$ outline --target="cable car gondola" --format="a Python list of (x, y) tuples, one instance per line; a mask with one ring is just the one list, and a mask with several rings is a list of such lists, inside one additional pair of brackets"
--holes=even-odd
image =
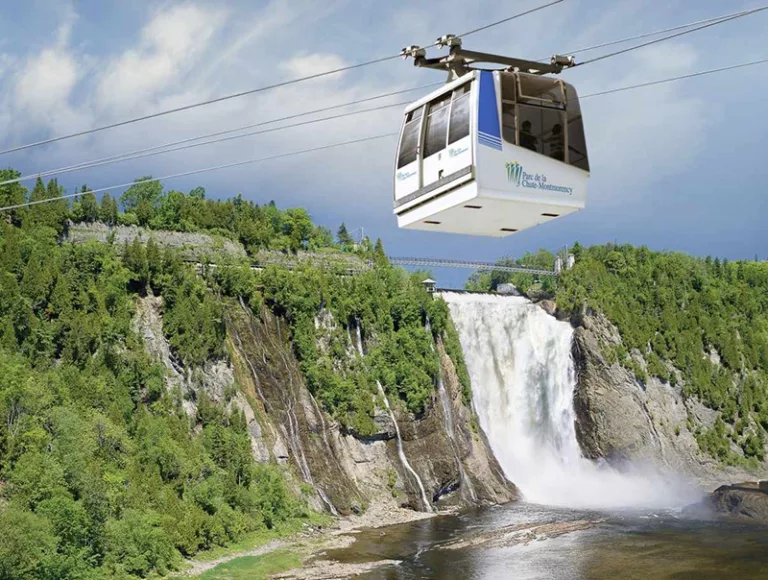
[[(438, 41), (439, 46), (450, 46), (450, 55), (428, 60), (423, 49), (416, 47), (403, 48), (403, 55), (413, 57), (417, 66), (447, 70), (450, 78), (446, 84), (406, 108), (396, 158), (394, 193), (394, 212), (401, 228), (495, 237), (502, 237), (583, 209), (585, 205), (589, 165), (581, 112), (575, 87), (559, 79), (542, 76), (573, 65), (572, 57), (556, 56), (547, 64), (462, 50), (459, 38), (448, 35)], [(471, 66), (477, 62), (489, 62), (506, 65), (504, 70), (480, 70)]]

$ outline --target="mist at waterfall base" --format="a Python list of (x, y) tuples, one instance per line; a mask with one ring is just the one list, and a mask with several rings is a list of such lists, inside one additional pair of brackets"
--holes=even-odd
[(525, 298), (484, 294), (443, 293), (458, 331), (472, 385), (473, 405), (482, 428), (496, 457), (509, 480), (517, 485), (526, 501), (545, 505), (603, 509), (626, 508), (659, 508), (682, 507), (698, 500), (702, 494), (696, 486), (674, 476), (661, 474), (651, 467), (634, 465), (622, 466), (621, 470), (586, 459), (582, 455), (576, 438), (573, 399), (576, 377), (571, 351), (573, 328), (566, 322), (559, 321)]

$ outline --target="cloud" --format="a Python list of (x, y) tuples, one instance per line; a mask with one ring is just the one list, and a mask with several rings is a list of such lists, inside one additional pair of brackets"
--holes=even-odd
[(39, 54), (28, 59), (18, 78), (15, 88), (16, 102), (18, 108), (25, 109), (34, 114), (47, 114), (52, 112), (60, 105), (66, 102), (78, 79), (78, 68), (74, 59), (67, 51), (59, 49), (45, 49)]
[(208, 9), (187, 3), (174, 6), (164, 11), (158, 12), (142, 30), (139, 45), (126, 51), (111, 62), (99, 80), (97, 92), (97, 106), (101, 109), (125, 110), (137, 108), (158, 95), (172, 89), (206, 51), (212, 38), (225, 20), (225, 14), (219, 10)]
[[(291, 78), (310, 76), (315, 74), (348, 66), (348, 64), (341, 56), (334, 54), (321, 54), (317, 53), (311, 54), (302, 53), (280, 64), (280, 68), (288, 73)], [(334, 79), (339, 77), (335, 74)]]

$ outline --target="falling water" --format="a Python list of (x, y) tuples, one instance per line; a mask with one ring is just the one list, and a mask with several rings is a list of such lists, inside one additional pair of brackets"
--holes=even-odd
[[(438, 378), (438, 395), (440, 399), (443, 410), (443, 417), (444, 429), (449, 440), (453, 448), (453, 452), (459, 474), (461, 484), (465, 486), (468, 493), (472, 500), (478, 500), (471, 480), (467, 476), (460, 457), (459, 449), (456, 443), (454, 431), (453, 411), (444, 383), (441, 368)], [(425, 329), (431, 333), (431, 325), (428, 315), (425, 324)], [(430, 348), (434, 353), (434, 345), (430, 341)]]
[[(387, 411), (391, 419), (395, 429), (399, 457), (403, 466), (408, 472), (412, 474), (418, 485), (423, 503), (426, 511), (432, 512), (432, 507), (427, 498), (424, 486), (420, 477), (416, 471), (411, 466), (406, 457), (403, 447), (401, 435), (396, 418), (390, 406), (385, 392), (380, 382), (377, 379), (377, 388), (384, 402)], [(355, 321), (355, 325), (357, 344), (356, 344), (359, 356), (364, 356), (363, 344), (361, 332), (361, 327), (359, 321)]]
[(571, 351), (572, 329), (569, 324), (557, 320), (523, 297), (505, 297), (483, 294), (444, 293), (460, 337), (472, 383), (473, 405), (495, 455), (508, 478), (518, 486), (527, 500), (536, 503), (577, 507), (670, 507), (694, 500), (690, 488), (666, 480), (656, 473), (635, 469), (621, 472), (604, 465), (599, 465), (583, 457), (576, 438), (573, 399), (576, 377)]
[(385, 392), (380, 382), (377, 380), (377, 387), (392, 421), (396, 432), (397, 445), (399, 458), (404, 468), (413, 476), (416, 481), (420, 491), (422, 501), (426, 511), (433, 512), (432, 507), (427, 498), (424, 486), (420, 477), (417, 472), (413, 469), (408, 461), (404, 451), (400, 430), (394, 414), (390, 406)]
[(443, 410), (445, 431), (450, 440), (454, 440), (454, 427), (451, 404), (441, 375), (438, 380), (438, 395), (440, 399)]
[(363, 343), (361, 333), (361, 329), (359, 321), (356, 321), (355, 327), (356, 331), (356, 336), (357, 342), (356, 341), (357, 350), (360, 357), (364, 356)]
[(444, 428), (453, 448), (461, 484), (466, 487), (467, 492), (473, 501), (477, 501), (477, 496), (473, 485), (470, 478), (466, 474), (459, 452), (459, 448), (456, 441), (454, 431), (454, 424), (452, 412), (452, 406), (443, 382), (442, 375), (438, 380), (438, 395), (440, 399), (443, 410), (444, 422)]

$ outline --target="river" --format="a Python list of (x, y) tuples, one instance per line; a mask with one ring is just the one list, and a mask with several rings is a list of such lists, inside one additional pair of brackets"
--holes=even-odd
[[(702, 514), (690, 515), (680, 510), (658, 511), (600, 511), (551, 508), (532, 504), (519, 503), (474, 510), (455, 515), (442, 516), (401, 525), (361, 532), (351, 547), (325, 554), (323, 558), (349, 563), (396, 560), (398, 564), (381, 567), (357, 578), (369, 580), (454, 579), (471, 580), (584, 579), (701, 580), (731, 578), (737, 579), (768, 578), (768, 527), (746, 522), (714, 519)], [(599, 521), (587, 528), (558, 535), (539, 534), (539, 538), (521, 542), (526, 528), (541, 529), (541, 524), (554, 522), (560, 524), (579, 521)], [(510, 545), (490, 547), (509, 526), (523, 530)], [(449, 549), (464, 538), (484, 539), (481, 544)]]

